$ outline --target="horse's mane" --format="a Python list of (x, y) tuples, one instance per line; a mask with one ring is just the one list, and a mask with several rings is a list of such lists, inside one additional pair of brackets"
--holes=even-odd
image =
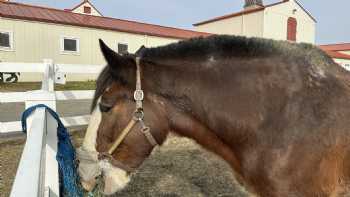
[[(206, 38), (200, 37), (182, 41), (164, 46), (151, 48), (143, 48), (136, 54), (144, 59), (154, 62), (160, 62), (165, 59), (181, 59), (189, 59), (206, 61), (208, 56), (214, 56), (218, 58), (236, 57), (241, 58), (266, 58), (279, 56), (288, 61), (290, 60), (295, 61), (308, 65), (325, 65), (334, 64), (333, 60), (320, 49), (314, 45), (303, 43), (298, 44), (285, 41), (278, 41), (270, 39), (256, 38), (249, 38), (240, 36), (218, 35), (207, 37)], [(111, 84), (114, 79), (109, 70), (108, 65), (102, 72), (98, 78), (96, 84), (97, 85), (95, 94), (92, 105), (92, 109), (96, 107), (97, 100), (102, 94), (105, 89)], [(130, 58), (134, 55), (126, 55), (125, 58)]]
[(296, 58), (305, 57), (312, 54), (313, 58), (316, 58), (324, 60), (326, 59), (331, 60), (324, 52), (314, 45), (303, 43), (293, 43), (286, 41), (279, 41), (270, 39), (258, 38), (249, 38), (240, 36), (224, 35), (215, 35), (208, 37), (200, 37), (186, 40), (160, 47), (150, 48), (143, 50), (142, 55), (143, 58), (155, 61), (163, 59), (174, 59), (195, 58), (197, 57), (206, 60), (204, 57), (212, 56), (221, 57), (236, 57), (245, 58), (260, 57), (283, 56), (290, 58)]

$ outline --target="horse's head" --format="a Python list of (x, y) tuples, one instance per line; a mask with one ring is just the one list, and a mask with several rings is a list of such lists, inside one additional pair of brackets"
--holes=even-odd
[(142, 79), (142, 73), (138, 67), (134, 56), (129, 55), (121, 56), (110, 49), (100, 40), (101, 50), (108, 64), (97, 81), (97, 87), (92, 107), (93, 111), (82, 147), (78, 151), (78, 157), (80, 161), (79, 168), (79, 172), (83, 187), (88, 190), (92, 190), (96, 182), (96, 178), (102, 175), (104, 182), (104, 193), (111, 194), (125, 187), (129, 181), (130, 173), (136, 170), (149, 155), (155, 146), (162, 143), (165, 139), (169, 128), (164, 104), (153, 95), (146, 90), (143, 102), (140, 97), (135, 99), (139, 101), (137, 106), (134, 96), (136, 84), (143, 84), (137, 82), (137, 73), (140, 73)]

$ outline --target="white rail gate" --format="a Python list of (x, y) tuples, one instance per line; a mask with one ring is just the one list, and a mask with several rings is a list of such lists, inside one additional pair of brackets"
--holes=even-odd
[[(11, 197), (18, 197), (59, 196), (59, 185), (58, 164), (56, 160), (57, 144), (57, 121), (43, 108), (38, 108), (27, 120), (27, 139), (23, 151), (13, 186), (11, 192)], [(24, 102), (26, 109), (37, 104), (44, 104), (56, 111), (56, 101), (63, 100), (70, 100), (91, 99), (95, 91), (54, 91), (54, 83), (65, 83), (64, 74), (98, 74), (102, 70), (103, 66), (99, 65), (80, 65), (54, 64), (52, 60), (47, 59), (40, 63), (12, 63), (0, 62), (0, 72), (42, 73), (43, 77), (41, 90), (25, 92), (0, 92), (0, 104)], [(0, 122), (0, 136), (22, 131), (20, 120), (13, 122)], [(67, 127), (84, 125), (88, 124), (89, 115), (83, 116), (61, 118), (63, 124)]]

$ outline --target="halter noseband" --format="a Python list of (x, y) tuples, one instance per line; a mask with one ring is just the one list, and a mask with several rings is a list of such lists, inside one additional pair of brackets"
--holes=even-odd
[(144, 93), (141, 86), (141, 69), (140, 62), (141, 58), (140, 57), (136, 57), (135, 62), (136, 60), (136, 88), (134, 92), (134, 99), (136, 103), (135, 111), (132, 118), (127, 125), (122, 131), (121, 133), (108, 150), (108, 152), (99, 154), (99, 160), (107, 158), (113, 163), (119, 163), (113, 159), (112, 155), (114, 151), (115, 151), (135, 125), (138, 123), (142, 126), (140, 132), (145, 136), (149, 143), (153, 146), (157, 146), (158, 144), (154, 137), (151, 133), (149, 127), (145, 125), (144, 120), (144, 112), (143, 107)]

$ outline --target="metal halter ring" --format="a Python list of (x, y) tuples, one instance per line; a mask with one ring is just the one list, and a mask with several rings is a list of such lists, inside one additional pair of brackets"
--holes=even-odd
[(144, 97), (144, 92), (141, 90), (136, 90), (135, 89), (134, 96), (135, 101), (143, 101)]
[(139, 120), (137, 121), (142, 120), (144, 119), (144, 113), (142, 109), (139, 109), (134, 112), (134, 116), (135, 120)]
[(102, 152), (98, 154), (98, 159), (101, 160), (106, 160), (110, 161), (112, 157), (112, 155), (107, 152)]

